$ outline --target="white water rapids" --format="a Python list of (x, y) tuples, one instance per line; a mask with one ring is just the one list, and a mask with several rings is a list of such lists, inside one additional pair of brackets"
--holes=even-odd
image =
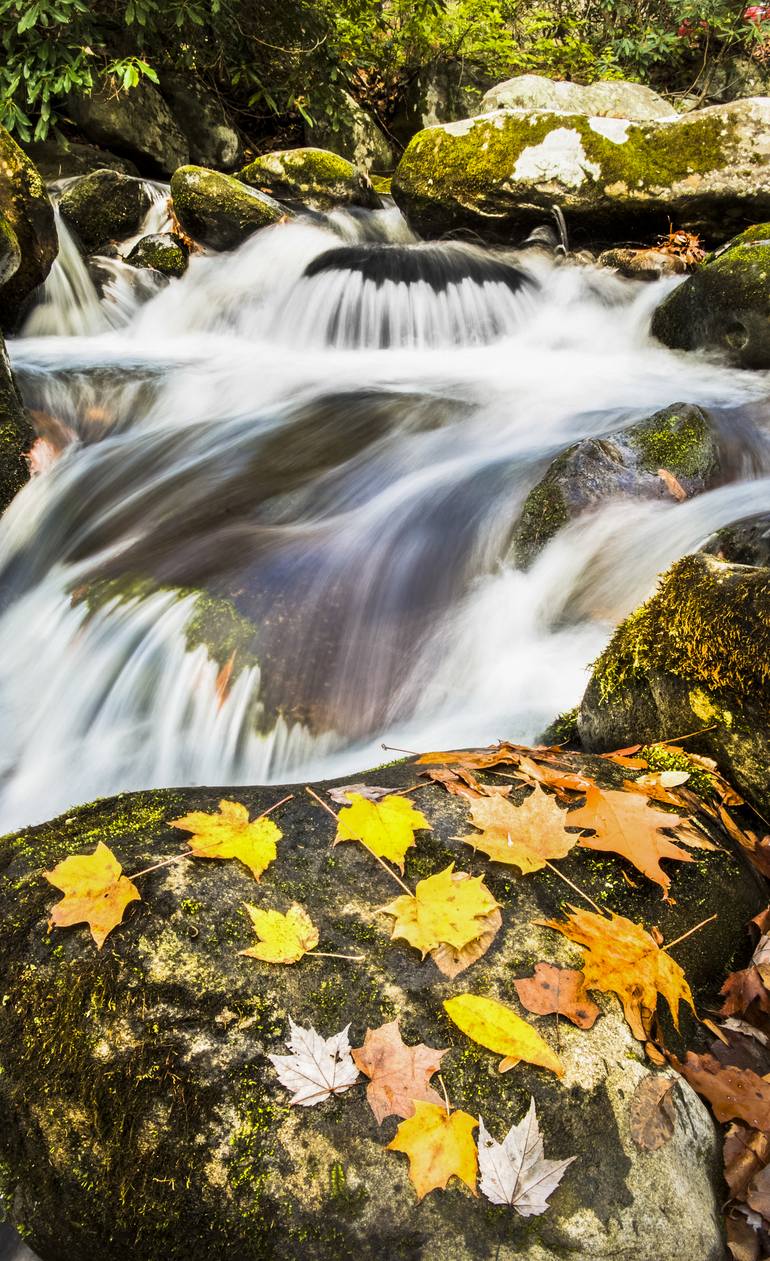
[[(0, 758), (0, 825), (10, 830), (98, 796), (153, 786), (288, 781), (351, 773), (387, 759), (381, 744), (416, 750), (536, 736), (556, 714), (578, 702), (592, 662), (620, 618), (650, 593), (660, 572), (722, 525), (768, 507), (767, 377), (727, 369), (700, 356), (671, 354), (649, 339), (649, 316), (670, 282), (636, 285), (599, 270), (522, 253), (519, 264), (535, 283), (514, 290), (465, 246), (415, 246), (396, 211), (283, 224), (261, 231), (233, 254), (193, 258), (187, 275), (162, 289), (114, 258), (104, 265), (101, 295), (69, 240), (39, 305), (9, 349), (23, 393), (50, 451), (61, 452), (18, 496), (0, 524), (0, 719), (5, 736)], [(729, 449), (730, 483), (687, 502), (611, 503), (560, 533), (527, 573), (515, 569), (510, 534), (523, 500), (555, 454), (584, 435), (605, 435), (676, 400), (713, 408)], [(223, 687), (219, 665), (185, 635), (201, 589), (230, 600), (257, 625), (255, 657)], [(326, 250), (400, 242), (386, 275), (370, 276), (365, 266), (318, 265)], [(88, 598), (104, 578), (128, 580), (150, 578), (155, 589), (136, 598)]]

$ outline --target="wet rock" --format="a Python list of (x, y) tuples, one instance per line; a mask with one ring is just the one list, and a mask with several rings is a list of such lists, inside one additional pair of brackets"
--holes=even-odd
[(600, 266), (608, 267), (631, 279), (656, 280), (663, 276), (680, 275), (687, 273), (687, 265), (680, 256), (671, 252), (652, 248), (642, 249), (620, 247), (604, 251), (599, 256), (597, 261)]
[(186, 271), (188, 263), (188, 250), (181, 238), (174, 234), (154, 234), (143, 237), (132, 249), (126, 257), (126, 261), (136, 267), (153, 269), (169, 277), (180, 277)]
[(603, 438), (586, 438), (568, 448), (553, 461), (541, 481), (529, 492), (514, 530), (512, 546), (516, 563), (527, 569), (560, 528), (581, 515), (606, 503), (609, 497), (670, 498), (672, 490), (660, 473), (661, 468), (674, 476), (689, 497), (714, 485), (720, 473), (720, 452), (715, 430), (706, 413), (696, 406), (682, 403), (665, 408), (639, 423)]
[(321, 211), (328, 211), (339, 205), (355, 205), (376, 209), (381, 203), (368, 178), (346, 159), (333, 152), (310, 147), (274, 152), (262, 155), (239, 172), (238, 178), (248, 185), (277, 199), (300, 207), (305, 206)]
[(521, 238), (557, 206), (564, 213), (569, 229), (592, 240), (611, 241), (664, 233), (672, 218), (682, 227), (704, 235), (710, 245), (719, 244), (733, 232), (770, 213), (770, 99), (756, 98), (696, 111), (672, 121), (639, 122), (571, 114), (506, 109), (422, 131), (412, 139), (394, 175), (393, 196), (415, 229), (428, 237), (467, 228), (491, 239)]
[(755, 226), (738, 235), (668, 296), (655, 311), (652, 322), (652, 334), (666, 345), (681, 350), (707, 349), (721, 352), (737, 366), (756, 369), (770, 367), (770, 222)]
[(332, 113), (318, 118), (312, 127), (306, 127), (306, 139), (308, 144), (336, 153), (352, 162), (355, 166), (363, 170), (389, 174), (395, 165), (395, 156), (393, 147), (375, 119), (345, 89), (338, 89), (332, 94), (333, 104)]
[(677, 119), (677, 111), (662, 97), (652, 89), (640, 83), (617, 80), (601, 81), (586, 86), (563, 80), (554, 80), (535, 74), (514, 77), (489, 89), (471, 114), (478, 115), (501, 109), (514, 109), (528, 111), (550, 111), (591, 116), (606, 116), (644, 122)]
[(733, 564), (770, 567), (770, 515), (764, 515), (733, 524), (718, 531), (704, 546), (703, 550)]
[[(629, 1103), (636, 1084), (652, 1072), (613, 998), (600, 996), (603, 1014), (591, 1031), (560, 1024), (564, 1080), (525, 1064), (502, 1076), (495, 1069), (500, 1058), (468, 1041), (444, 1016), (442, 999), (470, 989), (518, 1006), (513, 982), (540, 960), (575, 963), (581, 952), (533, 920), (560, 915), (571, 895), (550, 871), (522, 879), (474, 857), (503, 909), (503, 928), (485, 957), (452, 982), (405, 944), (392, 942), (380, 909), (395, 893), (387, 874), (356, 844), (330, 849), (334, 821), (302, 790), (275, 815), (283, 834), (277, 859), (257, 885), (240, 863), (184, 862), (159, 869), (141, 880), (142, 898), (98, 953), (84, 928), (48, 933), (47, 920), (57, 895), (39, 874), (66, 856), (107, 842), (130, 873), (181, 853), (182, 837), (168, 822), (191, 810), (215, 810), (223, 790), (203, 788), (132, 794), (89, 806), (0, 842), (0, 986), (0, 1153), (4, 1194), (12, 1222), (23, 1222), (31, 1244), (47, 1261), (71, 1256), (81, 1261), (187, 1261), (196, 1254), (217, 1261), (259, 1261), (288, 1256), (316, 1261), (474, 1260), (499, 1254), (508, 1261), (562, 1261), (563, 1256), (681, 1261), (683, 1238), (697, 1261), (722, 1261), (721, 1174), (714, 1123), (685, 1082), (676, 1085), (676, 1128), (671, 1142), (652, 1154), (637, 1149), (629, 1133)], [(526, 1222), (454, 1185), (417, 1203), (402, 1156), (384, 1150), (397, 1128), (395, 1118), (377, 1126), (360, 1088), (312, 1108), (292, 1108), (266, 1057), (283, 1051), (290, 1017), (329, 1036), (349, 1024), (352, 1046), (360, 1046), (366, 1030), (399, 1016), (406, 1040), (448, 1049), (441, 1071), (452, 1103), (483, 1119), (497, 1138), (522, 1116), (534, 1094), (549, 1157), (578, 1156), (544, 1216)], [(764, 889), (725, 836), (716, 833), (724, 847), (672, 870), (675, 903), (661, 903), (658, 888), (622, 879), (623, 860), (577, 850), (559, 865), (589, 896), (674, 938), (716, 910), (720, 915), (676, 952), (701, 1004), (711, 999), (729, 961), (745, 944), (744, 922), (767, 900)], [(365, 956), (352, 963), (318, 957), (290, 967), (265, 965), (240, 954), (254, 939), (242, 905), (247, 901), (284, 911), (294, 899), (304, 905), (321, 931), (321, 949)], [(471, 852), (456, 837), (467, 825), (467, 806), (435, 785), (422, 789), (419, 803), (432, 825), (407, 856), (405, 877), (410, 884), (454, 861), (467, 868)], [(240, 788), (227, 792), (256, 815), (281, 799), (285, 790)], [(402, 789), (414, 783), (414, 767), (402, 764), (365, 775), (367, 782)], [(570, 764), (618, 786), (627, 771), (581, 753)], [(556, 1045), (555, 1021), (537, 1021), (542, 1036)], [(696, 1026), (683, 1012), (686, 1037)]]
[(231, 172), (243, 161), (243, 149), (240, 138), (223, 108), (213, 94), (204, 90), (200, 84), (184, 74), (167, 72), (162, 77), (160, 89), (188, 143), (190, 161), (194, 164)]
[(137, 164), (143, 173), (166, 176), (189, 161), (189, 145), (158, 89), (145, 80), (129, 91), (116, 94), (109, 86), (88, 96), (74, 96), (69, 99), (68, 106), (71, 116), (88, 139), (128, 157)]
[(31, 141), (21, 146), (37, 167), (44, 179), (49, 183), (65, 178), (88, 174), (97, 170), (110, 169), (129, 175), (138, 176), (139, 172), (135, 164), (127, 158), (118, 156), (99, 146), (69, 140), (60, 133), (49, 137), (44, 141)]
[(658, 593), (622, 623), (596, 665), (580, 709), (579, 730), (584, 747), (594, 751), (618, 747), (617, 736), (632, 733), (635, 740), (660, 740), (708, 727), (691, 747), (708, 754), (756, 806), (765, 814), (770, 806), (770, 730), (767, 717), (770, 694), (770, 569), (728, 564), (703, 553), (683, 558), (663, 577)]
[(17, 271), (21, 263), (21, 251), (16, 233), (11, 223), (2, 211), (0, 211), (0, 288), (10, 280)]
[(95, 252), (101, 246), (112, 240), (120, 240), (134, 235), (138, 231), (152, 203), (151, 197), (143, 181), (108, 169), (101, 169), (93, 172), (70, 184), (61, 196), (59, 204), (62, 217), (77, 235), (86, 253)]
[[(5, 330), (13, 327), (27, 298), (45, 279), (58, 252), (58, 244), (53, 211), (40, 174), (6, 130), (0, 127), (0, 212), (15, 235), (20, 255), (19, 264), (0, 289), (0, 323)], [(9, 251), (9, 237), (5, 232), (5, 253)]]
[(25, 455), (30, 450), (35, 437), (31, 422), (24, 407), (12, 374), (8, 357), (3, 340), (0, 335), (0, 512), (4, 511), (16, 494), (29, 479), (30, 471)]
[(197, 166), (185, 166), (175, 171), (171, 181), (171, 191), (175, 214), (184, 231), (200, 243), (219, 250), (234, 248), (261, 228), (276, 222), (286, 215), (285, 209), (270, 197), (249, 188), (235, 177)]

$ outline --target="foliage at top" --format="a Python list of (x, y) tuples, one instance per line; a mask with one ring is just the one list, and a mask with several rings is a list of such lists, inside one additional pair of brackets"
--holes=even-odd
[(567, 0), (280, 0), (145, 0), (0, 0), (3, 57), (0, 66), (0, 121), (24, 140), (45, 138), (51, 128), (67, 119), (67, 97), (104, 89), (115, 94), (134, 90), (143, 79), (156, 84), (166, 70), (185, 70), (226, 101), (247, 133), (256, 135), (277, 124), (322, 121), (334, 128), (339, 119), (340, 88), (345, 88), (376, 113), (386, 130), (413, 93), (418, 80), (436, 69), (467, 102), (497, 80), (519, 73), (533, 72), (586, 82), (601, 78), (637, 78), (675, 89), (700, 91), (708, 79), (708, 69), (735, 50), (764, 50), (770, 31), (767, 7), (728, 0), (588, 0), (579, 7)]

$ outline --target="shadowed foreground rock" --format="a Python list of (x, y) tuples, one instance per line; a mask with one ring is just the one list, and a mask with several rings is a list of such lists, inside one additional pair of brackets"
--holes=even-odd
[(579, 735), (584, 747), (597, 751), (615, 748), (619, 732), (642, 741), (657, 741), (704, 729), (696, 744), (688, 744), (716, 758), (722, 771), (765, 813), (770, 805), (768, 699), (770, 692), (770, 569), (725, 563), (703, 553), (679, 560), (663, 578), (658, 592), (623, 622), (596, 664), (579, 713)]
[[(283, 788), (148, 792), (97, 803), (0, 842), (0, 993), (0, 1189), (10, 1215), (45, 1261), (189, 1261), (261, 1261), (287, 1257), (329, 1261), (490, 1261), (526, 1261), (633, 1256), (636, 1261), (722, 1261), (720, 1210), (723, 1197), (714, 1127), (704, 1107), (684, 1082), (677, 1084), (675, 1136), (656, 1152), (641, 1151), (629, 1136), (629, 1102), (636, 1084), (651, 1071), (613, 999), (598, 996), (604, 1013), (589, 1032), (546, 1018), (533, 1021), (566, 1063), (565, 1079), (523, 1064), (500, 1076), (497, 1057), (465, 1038), (443, 1014), (442, 999), (466, 991), (494, 996), (518, 1008), (513, 982), (541, 960), (579, 963), (581, 952), (532, 920), (564, 911), (570, 891), (551, 871), (520, 879), (454, 839), (468, 830), (467, 805), (432, 784), (415, 797), (433, 826), (407, 855), (405, 878), (412, 884), (455, 860), (459, 868), (482, 874), (502, 906), (503, 926), (488, 954), (452, 982), (404, 943), (392, 943), (381, 907), (398, 891), (380, 866), (355, 842), (331, 848), (334, 820), (299, 787), (274, 817), (283, 831), (278, 857), (257, 885), (240, 862), (184, 861), (141, 878), (142, 897), (98, 953), (85, 927), (47, 933), (46, 919), (58, 895), (40, 875), (64, 857), (108, 842), (130, 875), (180, 852), (182, 835), (167, 822), (192, 809), (214, 810), (222, 795), (245, 803), (253, 816), (280, 800)], [(396, 1130), (395, 1118), (377, 1126), (360, 1086), (313, 1108), (293, 1109), (266, 1056), (284, 1050), (289, 1017), (328, 1036), (350, 1024), (351, 1045), (360, 1047), (366, 1030), (399, 1016), (405, 1040), (450, 1049), (441, 1069), (452, 1104), (479, 1115), (499, 1140), (535, 1096), (548, 1157), (577, 1156), (544, 1217), (526, 1219), (471, 1195), (456, 1182), (417, 1203), (403, 1156), (384, 1150)], [(720, 918), (676, 948), (699, 1002), (708, 1002), (745, 940), (743, 924), (767, 899), (757, 879), (722, 837), (725, 848), (673, 867), (673, 905), (634, 871), (633, 885), (623, 878), (623, 860), (580, 849), (559, 865), (589, 896), (674, 938), (717, 910)], [(305, 905), (320, 930), (320, 949), (366, 956), (361, 962), (311, 957), (290, 968), (265, 964), (239, 954), (254, 942), (243, 902), (285, 911), (294, 899)], [(618, 787), (627, 771), (587, 755), (565, 755), (565, 760)], [(404, 763), (365, 776), (366, 781), (403, 789), (416, 783), (416, 768)]]

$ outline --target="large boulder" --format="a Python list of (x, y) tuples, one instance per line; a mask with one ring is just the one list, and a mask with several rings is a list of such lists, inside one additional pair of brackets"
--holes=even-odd
[(654, 336), (671, 348), (684, 350), (705, 349), (718, 351), (738, 366), (757, 369), (770, 367), (770, 222), (751, 227), (732, 240), (680, 286), (667, 296), (654, 313), (651, 327)]
[(6, 130), (0, 127), (0, 213), (15, 235), (19, 253), (18, 265), (0, 288), (0, 323), (5, 330), (13, 327), (27, 298), (46, 278), (58, 251), (58, 243), (53, 210), (40, 174)]
[(129, 91), (117, 93), (109, 85), (87, 96), (72, 96), (68, 102), (69, 112), (86, 137), (97, 144), (106, 146), (118, 154), (125, 155), (138, 165), (143, 173), (166, 176), (190, 160), (189, 145), (161, 94), (151, 83), (143, 81)]
[(606, 116), (644, 122), (675, 119), (678, 113), (667, 101), (652, 89), (640, 83), (617, 80), (601, 81), (585, 86), (569, 81), (560, 81), (534, 74), (527, 74), (514, 77), (489, 89), (471, 114), (479, 115), (502, 109), (513, 109), (529, 111), (548, 111), (591, 116)]
[(181, 73), (164, 72), (160, 89), (188, 143), (190, 161), (194, 164), (227, 171), (235, 170), (243, 160), (243, 147), (239, 135), (216, 97), (193, 79)]
[(326, 150), (307, 147), (263, 154), (241, 170), (238, 178), (250, 186), (279, 200), (321, 211), (331, 210), (338, 205), (355, 205), (376, 209), (381, 203), (367, 176), (345, 158)]
[[(722, 1261), (721, 1184), (716, 1133), (706, 1110), (683, 1081), (676, 1085), (674, 1135), (656, 1151), (644, 1151), (632, 1140), (629, 1114), (634, 1088), (654, 1073), (612, 997), (599, 995), (603, 1014), (588, 1032), (549, 1018), (535, 1023), (564, 1061), (564, 1079), (523, 1063), (501, 1077), (498, 1057), (470, 1041), (446, 1018), (441, 1000), (468, 990), (518, 1006), (513, 981), (542, 960), (575, 963), (582, 953), (536, 921), (560, 916), (573, 894), (551, 871), (517, 879), (510, 870), (482, 861), (456, 838), (468, 829), (467, 804), (433, 784), (420, 790), (419, 805), (432, 825), (407, 855), (404, 877), (410, 886), (451, 863), (482, 873), (502, 908), (503, 926), (486, 955), (452, 981), (403, 942), (392, 942), (382, 907), (400, 891), (361, 845), (330, 847), (335, 822), (301, 787), (273, 816), (283, 834), (276, 859), (258, 885), (240, 862), (174, 862), (184, 845), (170, 821), (191, 811), (215, 811), (223, 790), (205, 788), (131, 794), (85, 807), (0, 842), (0, 1164), (4, 1205), (44, 1261), (124, 1261), (128, 1255), (147, 1261), (273, 1261), (288, 1256), (315, 1261), (442, 1261), (501, 1257), (532, 1261), (633, 1256), (636, 1261)], [(267, 1057), (284, 1052), (291, 1019), (328, 1037), (349, 1026), (351, 1045), (361, 1046), (367, 1029), (398, 1018), (406, 1041), (447, 1049), (441, 1074), (452, 1105), (483, 1118), (496, 1139), (523, 1116), (534, 1094), (548, 1157), (577, 1156), (543, 1216), (525, 1220), (474, 1197), (456, 1182), (418, 1203), (402, 1156), (385, 1150), (398, 1124), (392, 1117), (377, 1125), (361, 1087), (312, 1107), (292, 1107)], [(660, 931), (669, 942), (715, 911), (719, 917), (676, 948), (699, 1003), (712, 1002), (728, 961), (744, 947), (744, 922), (765, 904), (765, 890), (723, 833), (714, 832), (722, 846), (672, 870), (674, 902), (661, 902), (658, 887), (620, 879), (622, 859), (576, 849), (559, 866), (588, 896)], [(127, 873), (154, 868), (138, 881), (142, 897), (98, 952), (85, 927), (48, 932), (47, 921), (58, 895), (41, 875), (69, 855), (92, 851), (98, 840), (110, 845)], [(269, 965), (241, 954), (256, 942), (243, 906), (247, 902), (284, 912), (296, 900), (320, 928), (320, 949), (355, 959), (312, 957), (292, 966)], [(237, 788), (227, 792), (255, 816), (279, 803), (284, 789)], [(618, 787), (629, 772), (604, 760), (579, 754), (566, 762)], [(403, 764), (365, 775), (369, 784), (411, 790), (417, 768)], [(695, 1022), (683, 1011), (683, 1030), (697, 1038)]]
[(759, 516), (740, 521), (721, 529), (707, 541), (702, 549), (724, 560), (741, 565), (770, 567), (770, 514), (764, 514)]
[(143, 181), (110, 169), (100, 169), (70, 183), (60, 197), (59, 206), (62, 217), (79, 239), (86, 253), (92, 253), (109, 241), (125, 239), (138, 233), (152, 203), (151, 195)]
[(218, 250), (235, 248), (260, 228), (279, 221), (288, 212), (273, 199), (248, 187), (235, 177), (201, 167), (188, 165), (175, 171), (171, 181), (171, 192), (176, 218), (186, 233), (202, 244)]
[(395, 165), (395, 156), (392, 144), (372, 115), (346, 90), (339, 88), (332, 93), (330, 107), (326, 113), (317, 117), (312, 126), (306, 126), (306, 139), (308, 144), (332, 151), (347, 159), (362, 170), (388, 174)]
[(558, 530), (581, 515), (604, 505), (611, 497), (671, 498), (671, 487), (660, 470), (673, 474), (688, 497), (713, 486), (720, 472), (720, 451), (715, 429), (705, 412), (696, 406), (682, 403), (667, 407), (643, 421), (603, 438), (584, 438), (558, 455), (526, 498), (515, 527), (512, 542), (514, 561), (527, 569)]
[(135, 164), (125, 157), (120, 157), (97, 145), (71, 140), (59, 132), (49, 134), (46, 140), (25, 142), (21, 146), (48, 184), (66, 178), (88, 174), (96, 170), (109, 169), (136, 176), (139, 172)]
[(718, 245), (733, 232), (770, 213), (770, 99), (756, 98), (701, 110), (672, 121), (641, 122), (548, 112), (525, 112), (507, 109), (425, 130), (413, 137), (393, 177), (393, 195), (415, 230), (430, 237), (466, 228), (492, 239), (521, 238), (556, 207), (564, 213), (569, 229), (590, 240), (643, 237), (666, 230), (671, 219)]
[(658, 592), (621, 624), (603, 654), (598, 659), (580, 709), (578, 728), (583, 746), (593, 751), (616, 748), (618, 734), (643, 741), (665, 739), (703, 730), (695, 746), (716, 759), (735, 784), (765, 815), (770, 807), (770, 725), (767, 718), (770, 699), (770, 569), (730, 564), (703, 553), (681, 559), (663, 578)]
[(145, 236), (136, 243), (126, 257), (126, 262), (136, 267), (152, 269), (171, 278), (177, 278), (183, 275), (187, 268), (189, 253), (184, 241), (174, 233), (162, 233)]

